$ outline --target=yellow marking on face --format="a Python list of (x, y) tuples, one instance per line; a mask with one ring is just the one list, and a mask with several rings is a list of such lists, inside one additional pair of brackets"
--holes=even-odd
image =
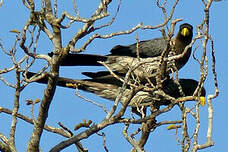
[(181, 31), (181, 35), (186, 36), (190, 34), (190, 32), (188, 28), (183, 28)]
[(205, 97), (201, 96), (200, 98), (200, 102), (201, 106), (204, 106), (206, 102), (206, 101)]

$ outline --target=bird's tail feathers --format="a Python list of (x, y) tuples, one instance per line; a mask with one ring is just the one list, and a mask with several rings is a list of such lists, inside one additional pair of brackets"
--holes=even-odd
[[(98, 55), (90, 54), (71, 54), (73, 53), (68, 54), (63, 60), (62, 59), (61, 66), (101, 66), (101, 64), (97, 62), (100, 61), (105, 61), (107, 60), (107, 56)], [(53, 55), (52, 51), (51, 53), (48, 53), (48, 54), (51, 58)]]
[[(113, 88), (108, 90), (117, 89), (118, 87), (118, 86), (111, 84), (105, 83), (101, 83), (93, 81), (93, 79), (89, 79), (79, 80), (67, 78), (61, 77), (59, 77), (58, 80), (57, 85), (62, 87), (71, 88), (75, 89), (75, 88), (89, 92), (91, 92), (101, 96), (102, 94), (101, 92), (105, 90), (107, 90), (107, 88)], [(48, 75), (40, 79), (35, 81), (35, 82), (45, 84), (49, 83), (48, 82)], [(26, 74), (27, 78), (31, 78), (33, 76), (37, 74), (32, 72), (27, 72)]]

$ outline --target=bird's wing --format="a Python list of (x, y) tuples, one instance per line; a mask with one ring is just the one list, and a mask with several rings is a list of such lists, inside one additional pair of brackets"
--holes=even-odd
[(152, 57), (156, 57), (161, 55), (161, 54), (165, 49), (167, 45), (167, 41), (166, 41), (162, 38), (156, 38), (151, 40), (141, 41), (139, 43), (139, 48), (137, 48), (137, 44), (137, 43), (132, 44), (128, 46), (117, 45), (111, 50), (109, 55), (120, 56), (124, 56), (137, 57), (137, 49), (139, 50), (139, 57), (143, 58)]

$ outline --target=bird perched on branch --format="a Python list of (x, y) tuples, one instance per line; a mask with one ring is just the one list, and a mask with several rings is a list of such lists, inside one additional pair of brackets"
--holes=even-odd
[[(60, 86), (64, 87), (81, 89), (82, 90), (93, 93), (103, 98), (104, 98), (115, 101), (118, 95), (119, 91), (119, 90), (122, 86), (122, 83), (118, 81), (110, 81), (110, 79), (105, 78), (105, 77), (97, 79), (96, 78), (90, 79), (79, 80), (60, 77), (58, 79), (57, 85)], [(158, 98), (157, 94), (157, 90), (151, 91), (152, 92), (148, 91), (140, 90), (134, 94), (130, 101), (129, 106), (133, 107), (148, 106), (152, 104), (165, 105), (167, 105), (171, 103), (171, 101), (161, 95)], [(181, 95), (180, 90), (177, 83), (173, 82), (175, 81), (171, 79), (167, 79), (163, 82), (162, 86), (163, 85), (162, 89), (164, 93), (176, 99), (180, 97), (184, 97)], [(198, 85), (198, 83), (196, 80), (188, 79), (181, 79), (180, 78), (179, 83), (185, 96), (192, 96)], [(130, 94), (131, 90), (128, 86), (124, 91), (122, 96), (120, 99), (121, 103), (125, 103), (128, 99), (131, 93)], [(36, 81), (38, 83), (40, 83), (47, 84), (48, 80), (48, 75), (44, 75), (46, 76)], [(200, 94), (199, 92), (200, 100), (205, 100), (205, 98), (206, 92), (204, 88), (202, 88)], [(27, 72), (27, 77), (30, 78), (36, 74), (37, 73)], [(202, 101), (200, 102), (204, 102), (206, 101)]]
[[(159, 67), (159, 63), (161, 59), (161, 53), (167, 50), (169, 54), (167, 58), (164, 58), (167, 60), (166, 75), (172, 71), (178, 70), (186, 64), (191, 54), (191, 47), (186, 50), (182, 57), (170, 58), (174, 56), (182, 54), (184, 51), (186, 46), (190, 44), (193, 36), (193, 28), (189, 23), (185, 23), (180, 26), (179, 31), (176, 37), (169, 42), (163, 38), (156, 38), (151, 40), (143, 41), (139, 42), (139, 48), (137, 48), (137, 43), (128, 46), (124, 46), (120, 45), (116, 46), (111, 50), (109, 55), (104, 56), (100, 55), (84, 54), (69, 54), (65, 57), (61, 63), (61, 66), (98, 66), (102, 65), (115, 73), (120, 76), (124, 76), (128, 71), (130, 69), (132, 69), (132, 74), (141, 81), (145, 81), (147, 78), (152, 79), (157, 75), (157, 69), (161, 67)], [(97, 73), (92, 73), (88, 72), (84, 74), (90, 77), (110, 76), (109, 72), (102, 71)], [(137, 58), (137, 51), (140, 58)], [(53, 56), (53, 52), (48, 55)]]

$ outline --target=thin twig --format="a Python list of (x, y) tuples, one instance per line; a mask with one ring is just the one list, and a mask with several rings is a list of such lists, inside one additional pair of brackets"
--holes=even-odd
[(132, 138), (128, 135), (127, 131), (129, 127), (129, 124), (125, 124), (125, 127), (122, 133), (123, 133), (123, 134), (126, 139), (134, 148), (135, 150), (136, 148), (137, 152), (143, 152), (143, 149), (142, 151), (138, 144), (136, 140)]
[(87, 98), (83, 96), (78, 93), (78, 89), (76, 87), (75, 93), (77, 96), (81, 98), (85, 101), (89, 102), (103, 109), (106, 114), (108, 113), (108, 111), (104, 105), (97, 103), (97, 102)]

